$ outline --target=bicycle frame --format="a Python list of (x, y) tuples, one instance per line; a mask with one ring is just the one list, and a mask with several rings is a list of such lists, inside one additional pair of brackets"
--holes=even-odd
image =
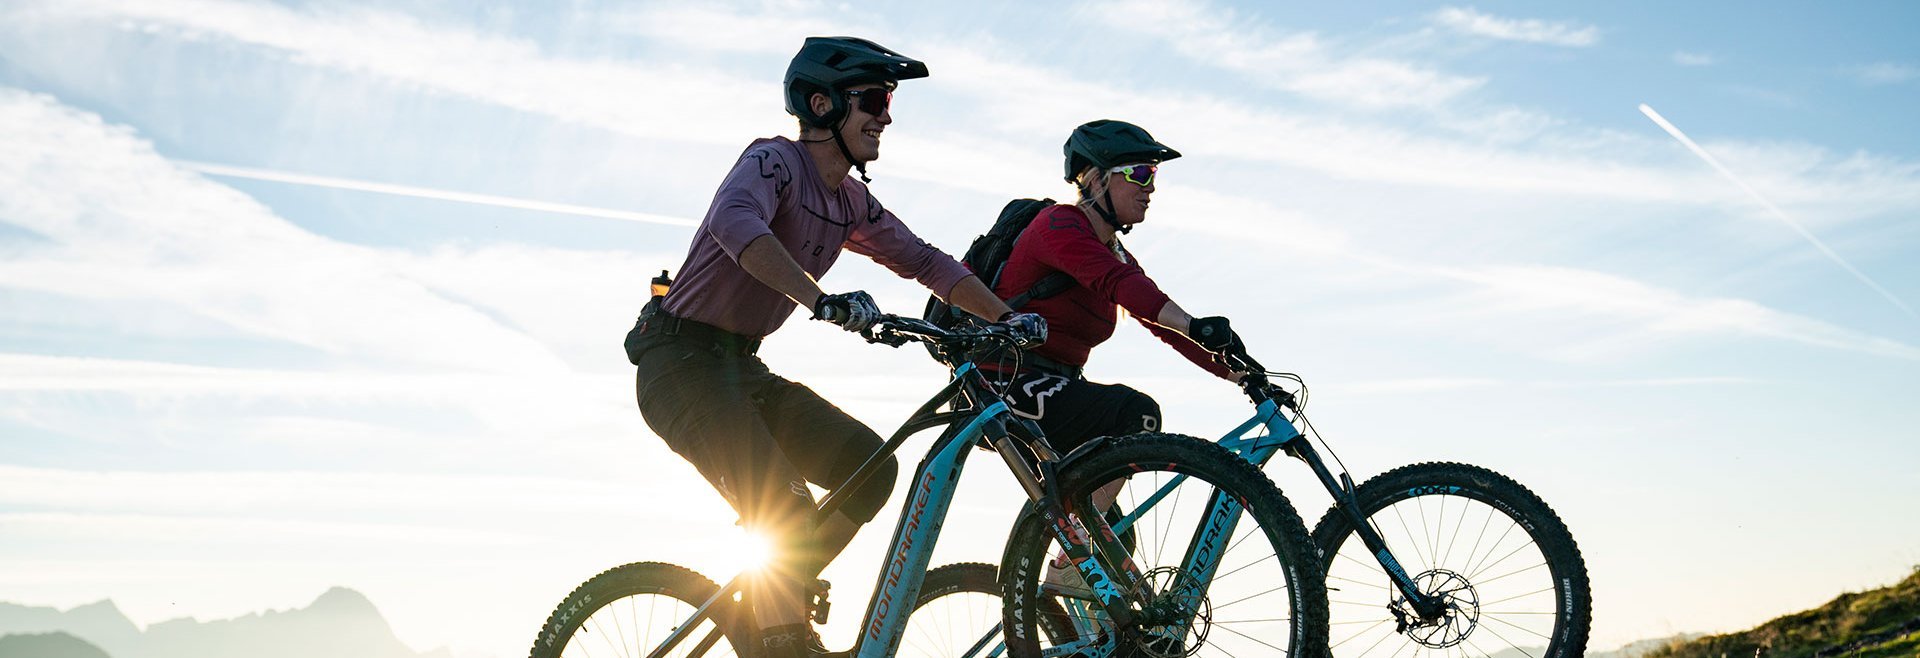
[[(861, 658), (882, 658), (895, 655), (922, 584), (968, 454), (984, 441), (998, 452), (1042, 513), (1047, 515), (1071, 554), (1088, 555), (1095, 550), (1084, 538), (1090, 536), (1077, 517), (1066, 513), (1052, 496), (1054, 455), (1029, 422), (1013, 416), (970, 361), (957, 366), (953, 380), (919, 409), (841, 486), (819, 503), (815, 520), (824, 520), (845, 501), (839, 494), (859, 489), (909, 437), (932, 427), (963, 425), (940, 436), (917, 467), (862, 622), (862, 629), (851, 655)], [(651, 658), (662, 658), (689, 638), (693, 629), (742, 592), (744, 576), (737, 576), (720, 589), (647, 655)], [(1084, 560), (1080, 570), (1088, 582), (1115, 582), (1097, 560)], [(1122, 620), (1131, 617), (1115, 587), (1112, 599), (1102, 598), (1108, 613)], [(700, 655), (720, 639), (717, 627), (697, 643), (689, 655)], [(942, 412), (937, 409), (953, 401), (955, 410)], [(1118, 574), (1132, 582), (1139, 574)]]
[[(1249, 394), (1257, 404), (1254, 415), (1223, 436), (1218, 443), (1258, 468), (1264, 468), (1274, 455), (1283, 452), (1308, 464), (1342, 510), (1353, 521), (1357, 534), (1407, 598), (1412, 607), (1424, 615), (1440, 613), (1438, 600), (1422, 592), (1391, 552), (1377, 531), (1360, 514), (1357, 502), (1353, 500), (1354, 485), (1348, 473), (1334, 475), (1302, 432), (1282, 412), (1282, 403), (1257, 390), (1250, 390)], [(1209, 512), (1204, 519), (1225, 519), (1220, 528), (1210, 529), (1191, 547), (1182, 564), (1182, 571), (1190, 576), (1179, 594), (1198, 595), (1210, 583), (1218, 564), (1213, 558), (1219, 555), (1232, 535), (1239, 510), (1239, 503), (1216, 492), (1209, 502)], [(1115, 532), (1122, 532), (1184, 481), (1185, 475), (1170, 481), (1113, 525)], [(1265, 429), (1264, 433), (1248, 437), (1255, 429)]]

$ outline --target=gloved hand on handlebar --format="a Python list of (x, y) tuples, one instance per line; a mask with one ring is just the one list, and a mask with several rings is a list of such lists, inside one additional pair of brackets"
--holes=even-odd
[(1244, 384), (1264, 386), (1263, 367), (1247, 353), (1245, 344), (1231, 327), (1227, 319), (1219, 316), (1203, 317), (1190, 320), (1188, 336), (1204, 349), (1215, 354), (1215, 360), (1243, 377), (1239, 380)]
[(838, 325), (847, 331), (856, 332), (862, 331), (875, 322), (882, 314), (873, 299), (864, 290), (837, 294), (822, 294), (815, 302), (812, 309), (812, 319), (828, 321)]
[(1048, 332), (1046, 321), (1042, 316), (1032, 313), (1009, 312), (998, 321), (1012, 330), (1016, 342), (1023, 348), (1030, 348), (1039, 346), (1047, 340)]
[(1228, 320), (1220, 315), (1200, 318), (1193, 318), (1189, 324), (1188, 336), (1206, 350), (1217, 354), (1244, 353), (1244, 345), (1237, 333), (1232, 330)]

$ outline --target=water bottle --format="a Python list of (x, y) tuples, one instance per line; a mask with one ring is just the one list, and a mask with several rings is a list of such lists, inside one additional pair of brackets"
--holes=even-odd
[(672, 281), (667, 270), (662, 270), (658, 276), (652, 278), (650, 282), (651, 297), (644, 307), (641, 313), (642, 320), (652, 316), (659, 310), (663, 302), (664, 297), (668, 294)]

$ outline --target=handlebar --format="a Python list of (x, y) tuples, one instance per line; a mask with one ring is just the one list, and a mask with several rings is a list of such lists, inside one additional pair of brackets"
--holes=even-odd
[(860, 333), (868, 341), (897, 347), (909, 342), (921, 342), (949, 351), (967, 351), (987, 343), (996, 343), (1009, 347), (1023, 349), (1037, 346), (1032, 337), (1018, 334), (1005, 325), (993, 324), (982, 326), (945, 329), (921, 319), (890, 314), (884, 314)]

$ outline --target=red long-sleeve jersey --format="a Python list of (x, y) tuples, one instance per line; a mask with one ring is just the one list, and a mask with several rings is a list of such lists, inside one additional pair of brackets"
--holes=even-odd
[(1031, 301), (1017, 311), (1040, 314), (1048, 323), (1048, 340), (1034, 352), (1048, 359), (1068, 365), (1084, 366), (1093, 348), (1111, 337), (1118, 320), (1117, 308), (1124, 308), (1144, 327), (1198, 366), (1222, 378), (1231, 378), (1229, 371), (1211, 360), (1210, 354), (1184, 335), (1152, 322), (1169, 300), (1125, 249), (1110, 247), (1098, 238), (1087, 215), (1076, 206), (1062, 204), (1043, 209), (1020, 235), (994, 289), (1003, 300), (1027, 291), (1040, 279), (1055, 271), (1066, 272), (1077, 284), (1056, 296)]

